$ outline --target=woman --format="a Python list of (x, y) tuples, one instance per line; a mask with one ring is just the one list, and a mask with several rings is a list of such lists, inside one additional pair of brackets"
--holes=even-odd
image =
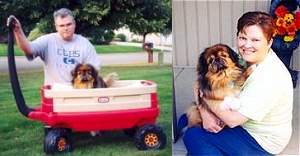
[[(253, 72), (246, 81), (239, 98), (241, 102), (241, 106), (237, 111), (227, 110), (221, 110), (217, 109), (211, 111), (200, 105), (199, 107), (203, 121), (203, 127), (189, 127), (183, 135), (183, 140), (189, 154), (193, 156), (196, 155), (231, 155), (235, 156), (240, 155), (272, 155), (280, 153), (286, 146), (290, 139), (292, 131), (291, 123), (292, 119), (293, 90), (290, 75), (284, 65), (271, 49), (272, 41), (272, 37), (274, 29), (271, 16), (263, 12), (256, 11), (254, 12), (248, 12), (242, 15), (238, 21), (237, 28), (237, 47), (240, 54), (249, 66), (255, 67)], [(185, 114), (180, 117), (178, 125), (180, 131), (188, 122)], [(220, 124), (220, 120), (224, 122), (227, 126)], [(198, 83), (195, 83), (194, 88), (196, 88)], [(197, 96), (198, 91), (194, 89)], [(196, 96), (194, 100), (198, 101)]]

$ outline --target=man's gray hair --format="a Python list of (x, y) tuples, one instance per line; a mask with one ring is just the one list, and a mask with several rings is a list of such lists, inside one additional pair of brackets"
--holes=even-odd
[(71, 10), (70, 10), (66, 8), (62, 8), (54, 12), (53, 17), (54, 17), (54, 21), (58, 18), (56, 17), (60, 17), (63, 18), (69, 15), (71, 16), (74, 21), (74, 18)]

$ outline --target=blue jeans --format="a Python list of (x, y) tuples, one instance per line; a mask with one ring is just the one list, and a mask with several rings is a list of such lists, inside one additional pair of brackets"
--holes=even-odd
[(192, 156), (251, 156), (269, 156), (273, 155), (263, 149), (257, 142), (245, 129), (240, 126), (233, 128), (229, 128), (227, 127), (218, 133), (213, 133), (207, 132), (204, 128), (200, 127), (191, 127), (186, 130), (186, 132), (181, 132), (182, 128), (187, 125), (187, 118), (185, 113), (179, 119), (178, 123), (178, 127), (179, 131), (183, 138), (183, 141), (188, 152)]

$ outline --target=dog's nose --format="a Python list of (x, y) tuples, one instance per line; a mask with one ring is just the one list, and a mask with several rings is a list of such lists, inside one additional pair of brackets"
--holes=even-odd
[(217, 63), (221, 63), (222, 61), (222, 59), (218, 57), (215, 59), (216, 64)]
[(214, 62), (214, 67), (216, 70), (220, 70), (226, 68), (226, 65), (224, 60), (220, 58), (216, 58)]
[(87, 75), (88, 74), (83, 73), (85, 74), (82, 74), (82, 81), (89, 81), (89, 79)]

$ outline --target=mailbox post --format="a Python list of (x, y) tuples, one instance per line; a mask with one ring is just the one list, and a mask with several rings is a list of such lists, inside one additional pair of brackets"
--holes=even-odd
[(143, 44), (143, 49), (147, 51), (148, 55), (148, 63), (152, 63), (153, 61), (153, 43), (149, 42), (147, 42)]

